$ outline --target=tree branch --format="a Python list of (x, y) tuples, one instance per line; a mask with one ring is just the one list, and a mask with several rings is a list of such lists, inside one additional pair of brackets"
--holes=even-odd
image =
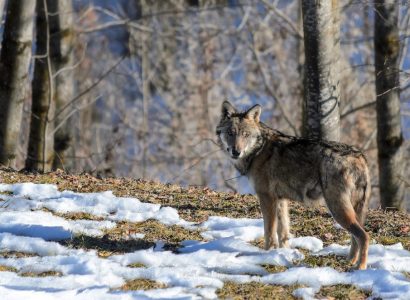
[(54, 117), (51, 121), (53, 121), (64, 111), (73, 103), (77, 101), (90, 91), (95, 87), (118, 66), (121, 62), (125, 59), (126, 55), (123, 55), (118, 61), (99, 77), (96, 81), (83, 91), (68, 102), (60, 111), (56, 113)]

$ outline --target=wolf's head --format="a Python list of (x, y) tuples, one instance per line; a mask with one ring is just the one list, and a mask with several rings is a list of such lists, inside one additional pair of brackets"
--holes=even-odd
[(260, 143), (261, 135), (259, 124), (259, 119), (261, 112), (261, 105), (256, 105), (244, 112), (238, 112), (234, 106), (229, 101), (224, 101), (222, 105), (221, 116), (220, 121), (216, 129), (216, 133), (219, 139), (219, 142), (224, 152), (226, 152), (232, 159), (240, 159), (246, 157), (256, 149)]

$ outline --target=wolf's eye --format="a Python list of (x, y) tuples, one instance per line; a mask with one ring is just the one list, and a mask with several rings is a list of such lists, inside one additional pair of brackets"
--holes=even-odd
[(232, 130), (228, 130), (227, 133), (229, 136), (233, 136), (234, 134)]

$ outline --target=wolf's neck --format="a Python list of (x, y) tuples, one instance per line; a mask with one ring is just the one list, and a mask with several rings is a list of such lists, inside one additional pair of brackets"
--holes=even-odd
[(260, 154), (264, 147), (265, 143), (265, 140), (261, 135), (260, 138), (252, 151), (246, 156), (240, 159), (234, 163), (235, 168), (239, 171), (241, 175), (247, 175), (250, 169), (255, 158)]

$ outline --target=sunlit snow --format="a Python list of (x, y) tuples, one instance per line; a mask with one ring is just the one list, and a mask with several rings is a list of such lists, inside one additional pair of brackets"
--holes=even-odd
[[(322, 286), (340, 284), (351, 284), (360, 289), (371, 291), (373, 297), (380, 297), (384, 299), (410, 299), (410, 281), (402, 272), (410, 272), (410, 253), (399, 244), (389, 246), (371, 245), (369, 251), (369, 269), (365, 271), (339, 272), (331, 268), (309, 268), (300, 263), (305, 256), (297, 248), (304, 248), (314, 255), (347, 255), (349, 247), (336, 244), (324, 247), (322, 241), (314, 237), (297, 237), (290, 240), (291, 249), (281, 249), (266, 251), (254, 246), (249, 242), (263, 236), (263, 222), (259, 219), (236, 219), (212, 216), (203, 224), (195, 224), (181, 220), (176, 209), (145, 203), (133, 198), (115, 197), (111, 192), (93, 193), (76, 193), (69, 191), (59, 192), (54, 185), (24, 183), (11, 185), (0, 184), (0, 190), (11, 194), (0, 194), (0, 252), (23, 252), (32, 254), (27, 257), (0, 257), (0, 266), (15, 268), (16, 272), (4, 271), (0, 273), (0, 294), (3, 299), (187, 299), (216, 298), (216, 291), (227, 281), (242, 283), (254, 281), (267, 284), (288, 285), (305, 285), (293, 291), (293, 296), (312, 299)], [(102, 258), (94, 250), (69, 249), (56, 242), (80, 234), (100, 237), (105, 229), (115, 227), (118, 221), (140, 222), (148, 219), (155, 219), (167, 225), (175, 224), (187, 227), (200, 229), (206, 241), (184, 241), (177, 254), (163, 249), (163, 243), (159, 240), (155, 248)], [(144, 291), (122, 291), (118, 290), (125, 282), (136, 278), (149, 279), (166, 284), (167, 288)], [(104, 221), (73, 221), (54, 214), (81, 212), (101, 217)], [(270, 274), (263, 268), (262, 263), (288, 267), (286, 271)], [(62, 276), (31, 277), (21, 276), (25, 272), (40, 273), (50, 271), (56, 272)], [(131, 238), (144, 238), (143, 233), (132, 233)], [(128, 267), (131, 263), (145, 267)]]

